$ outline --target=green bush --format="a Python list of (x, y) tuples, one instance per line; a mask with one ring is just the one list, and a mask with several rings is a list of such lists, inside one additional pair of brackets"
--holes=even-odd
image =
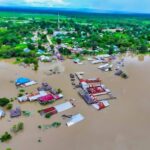
[(20, 131), (24, 129), (24, 124), (25, 123), (21, 122), (19, 124), (18, 122), (17, 128), (18, 126), (18, 131)]
[(57, 128), (61, 126), (61, 123), (59, 122), (54, 122), (54, 124), (53, 122), (51, 126), (55, 128)]
[(20, 93), (24, 93), (26, 91), (24, 89), (20, 89), (19, 91)]
[(13, 150), (11, 148), (7, 148), (6, 150)]
[(52, 104), (56, 101), (54, 100), (53, 100), (48, 103), (48, 104)]
[(126, 73), (122, 73), (121, 76), (122, 78), (127, 79), (128, 77)]
[(45, 118), (51, 118), (51, 114), (47, 114), (46, 113)]
[(13, 125), (13, 127), (11, 129), (12, 132), (17, 133), (18, 132), (17, 125)]
[(8, 103), (6, 107), (7, 111), (8, 110), (12, 109), (13, 105), (12, 103)]
[(18, 96), (19, 97), (23, 96), (23, 94), (21, 93), (19, 93)]
[(9, 100), (12, 102), (15, 100), (12, 98)]
[(34, 64), (34, 70), (37, 71), (39, 66), (37, 65), (39, 64)]
[(11, 134), (10, 134), (7, 132), (5, 132), (0, 138), (1, 142), (4, 142), (10, 140), (12, 138)]
[(59, 87), (59, 89), (57, 89), (57, 93), (60, 93), (58, 94), (62, 93), (62, 91)]
[(0, 98), (0, 106), (3, 107), (7, 105), (10, 101), (9, 99), (5, 98)]
[(23, 130), (24, 128), (24, 124), (21, 122), (20, 121), (17, 125), (13, 125), (13, 127), (11, 129), (12, 132), (16, 133)]
[(40, 125), (38, 125), (38, 128), (41, 129), (43, 127)]

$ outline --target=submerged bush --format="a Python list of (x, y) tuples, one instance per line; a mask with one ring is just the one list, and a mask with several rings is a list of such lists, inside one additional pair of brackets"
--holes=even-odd
[(37, 71), (39, 66), (37, 65), (39, 64), (34, 64), (34, 70)]
[(122, 78), (127, 79), (128, 78), (127, 74), (123, 73), (121, 75)]
[(24, 89), (20, 89), (19, 91), (20, 93), (24, 93), (26, 91)]
[(61, 123), (59, 122), (55, 122), (51, 124), (52, 127), (57, 128), (61, 126)]
[(7, 132), (5, 132), (0, 138), (1, 142), (4, 142), (10, 140), (12, 138), (11, 134), (10, 134)]
[(6, 150), (13, 150), (11, 148), (7, 148)]
[(62, 91), (59, 87), (59, 89), (57, 89), (57, 93), (59, 94), (63, 92)]
[(9, 99), (5, 98), (0, 98), (0, 106), (3, 107), (7, 105), (10, 101)]
[(40, 125), (38, 125), (38, 128), (41, 129), (43, 127)]
[(7, 111), (8, 110), (12, 109), (13, 105), (12, 103), (8, 103), (6, 107)]
[(23, 122), (19, 122), (17, 125), (13, 125), (12, 129), (10, 130), (15, 133), (16, 133), (23, 130), (24, 129), (24, 125)]
[(51, 114), (47, 114), (46, 113), (45, 118), (51, 118)]
[(19, 93), (18, 96), (19, 97), (23, 96), (23, 94), (21, 93)]

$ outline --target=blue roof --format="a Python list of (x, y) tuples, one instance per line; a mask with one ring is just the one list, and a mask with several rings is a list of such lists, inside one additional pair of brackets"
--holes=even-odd
[(39, 48), (37, 54), (41, 54), (45, 53), (45, 51), (40, 49)]
[(25, 48), (24, 51), (25, 52), (27, 53), (31, 51), (30, 50), (29, 48)]
[(22, 78), (18, 78), (16, 81), (17, 84), (24, 84), (30, 82), (31, 80), (27, 78), (21, 77)]

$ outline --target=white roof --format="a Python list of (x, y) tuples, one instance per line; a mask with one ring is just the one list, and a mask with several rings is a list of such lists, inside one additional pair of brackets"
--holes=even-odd
[(63, 94), (59, 93), (61, 94), (58, 94), (59, 98), (63, 98)]
[(84, 72), (76, 72), (76, 74), (84, 75)]
[(46, 60), (50, 60), (50, 57), (42, 55), (41, 57), (40, 55), (40, 59), (43, 61)]
[(72, 103), (68, 102), (65, 102), (65, 103), (58, 105), (54, 106), (57, 111), (58, 112), (62, 112), (66, 110), (71, 109), (73, 107)]
[(84, 89), (86, 89), (90, 86), (85, 82), (81, 82), (82, 88)]
[(47, 94), (47, 92), (45, 91), (39, 91), (39, 94), (42, 96), (46, 96)]
[[(92, 105), (95, 109), (99, 110), (100, 108), (98, 103), (94, 103), (96, 104), (92, 104)], [(101, 102), (105, 105), (103, 106), (108, 107), (110, 104), (109, 105), (108, 101), (104, 100), (102, 101)]]
[(84, 116), (80, 114), (77, 114), (73, 116), (72, 115), (71, 120), (70, 118), (68, 122), (67, 123), (68, 128), (69, 127), (83, 120), (84, 120)]
[(18, 98), (19, 103), (20, 102), (24, 102), (28, 100), (29, 99), (31, 101), (37, 100), (38, 98), (43, 96), (47, 95), (47, 92), (43, 91), (40, 91), (39, 94), (32, 96), (29, 97), (26, 95), (19, 97)]
[(94, 61), (94, 59), (89, 57), (89, 58), (86, 59), (89, 61)]
[(95, 64), (100, 63), (103, 61), (101, 60), (95, 60), (91, 62), (93, 63), (91, 64)]
[(23, 96), (19, 97), (18, 98), (19, 103), (20, 102), (27, 101), (28, 99), (26, 95)]
[(42, 96), (39, 94), (37, 95), (36, 95), (29, 97), (29, 100), (32, 101), (36, 100)]
[(2, 117), (6, 114), (5, 113), (4, 111), (0, 109), (0, 117)]
[(110, 67), (109, 66), (108, 62), (107, 64), (101, 65), (97, 68), (101, 69), (106, 67)]
[(98, 55), (94, 58), (100, 59), (98, 58), (107, 58), (111, 56), (107, 54), (103, 54), (105, 55)]
[(48, 94), (44, 91), (40, 91), (39, 94), (29, 97), (29, 100), (32, 101), (36, 100), (41, 97), (44, 96), (46, 96)]
[(31, 81), (27, 83), (25, 83), (25, 86), (30, 86), (38, 83), (35, 81)]

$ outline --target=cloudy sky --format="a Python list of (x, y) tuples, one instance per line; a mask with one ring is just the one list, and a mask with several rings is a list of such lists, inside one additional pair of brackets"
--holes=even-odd
[(120, 11), (137, 12), (150, 13), (150, 0), (0, 0), (0, 6), (26, 6), (43, 7), (56, 7), (73, 8), (88, 8), (104, 10)]

